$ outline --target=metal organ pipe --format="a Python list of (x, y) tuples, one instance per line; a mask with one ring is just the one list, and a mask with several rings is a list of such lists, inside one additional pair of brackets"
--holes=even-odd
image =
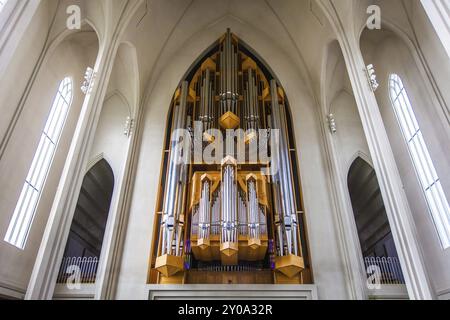
[(229, 112), (237, 113), (237, 101), (239, 96), (238, 91), (238, 57), (237, 48), (233, 42), (230, 30), (228, 30), (220, 52), (220, 88), (221, 110), (222, 115)]
[(235, 172), (233, 169), (232, 174), (232, 206), (231, 210), (232, 232), (232, 241), (230, 242), (237, 242), (237, 226), (238, 222), (237, 215), (237, 196), (238, 198), (237, 190), (237, 186), (235, 182)]
[[(167, 181), (164, 196), (163, 215), (161, 225), (162, 232), (161, 255), (169, 254), (170, 255), (181, 256), (180, 246), (183, 237), (182, 233), (183, 227), (182, 210), (181, 198), (185, 195), (186, 173), (182, 171), (186, 170), (186, 164), (180, 164), (178, 160), (181, 150), (180, 151), (179, 141), (171, 138), (171, 149)], [(173, 130), (186, 128), (186, 119), (188, 87), (188, 82), (184, 81), (181, 88), (180, 102), (175, 107), (175, 114), (173, 122)]]
[(201, 197), (199, 207), (199, 230), (198, 239), (209, 239), (210, 234), (211, 218), (211, 213), (210, 190), (210, 184), (209, 180), (205, 180), (202, 185)]
[(252, 177), (247, 183), (248, 195), (248, 206), (247, 204), (248, 212), (248, 219), (249, 237), (253, 239), (260, 239), (260, 224), (259, 217), (260, 213), (259, 208), (259, 202), (257, 197), (257, 193), (256, 182)]
[(282, 212), (281, 201), (280, 197), (281, 195), (278, 182), (274, 176), (273, 182), (274, 186), (274, 211), (275, 209), (274, 218), (274, 223), (276, 227), (276, 233), (278, 244), (278, 255), (282, 256), (284, 253), (284, 237), (282, 218)]
[(273, 129), (277, 129), (280, 130), (278, 161), (279, 170), (274, 182), (276, 185), (277, 200), (280, 201), (280, 206), (282, 210), (281, 214), (284, 237), (283, 237), (286, 241), (286, 251), (282, 246), (280, 249), (282, 255), (298, 255), (297, 221), (297, 215), (293, 196), (292, 175), (292, 171), (289, 154), (288, 137), (286, 122), (286, 116), (284, 112), (284, 106), (280, 105), (278, 101), (278, 93), (276, 81), (272, 79), (271, 84), (272, 108), (272, 121)]
[(203, 123), (203, 127), (205, 131), (212, 128), (212, 124), (214, 117), (214, 105), (213, 82), (213, 78), (209, 69), (207, 69), (202, 73), (202, 77), (200, 91), (200, 113), (199, 118)]
[(260, 233), (266, 235), (267, 233), (267, 222), (265, 212), (263, 208), (261, 206), (259, 209), (259, 213)]
[[(293, 191), (293, 183), (292, 178), (293, 176), (289, 152), (289, 147), (287, 146), (285, 157), (286, 157), (286, 177), (287, 187), (290, 192), (288, 194), (288, 200), (290, 204), (290, 208), (292, 228), (292, 236), (293, 250), (295, 255), (299, 255), (299, 246), (297, 234), (298, 228), (298, 220), (295, 203)], [(284, 106), (280, 106), (280, 111), (282, 130), (283, 133), (287, 142), (288, 136), (288, 131), (286, 121), (286, 111)]]
[(257, 83), (256, 72), (250, 68), (248, 70), (248, 80), (246, 86), (246, 90), (244, 94), (244, 103), (246, 123), (246, 130), (259, 130), (259, 119), (258, 96), (258, 90)]
[[(180, 177), (180, 184), (179, 189), (181, 189), (177, 194), (177, 204), (175, 224), (176, 225), (175, 244), (175, 256), (181, 256), (182, 254), (181, 247), (183, 239), (182, 233), (183, 235), (184, 219), (184, 206), (183, 206), (186, 189), (184, 187), (186, 183), (186, 180), (183, 172)], [(184, 171), (184, 168), (181, 169)]]
[(194, 234), (198, 235), (199, 233), (198, 227), (199, 221), (199, 210), (198, 206), (195, 206), (193, 209), (192, 219), (191, 224), (191, 233)]
[(245, 198), (245, 194), (241, 191), (240, 190), (238, 199), (239, 207), (238, 215), (239, 227), (239, 234), (242, 235), (247, 235), (248, 233), (248, 225), (247, 208)]
[(252, 72), (253, 71), (249, 70), (249, 74), (248, 91), (248, 99), (249, 97), (248, 104), (249, 110), (248, 117), (248, 121), (249, 129), (254, 129), (254, 118), (255, 116), (253, 108), (253, 101), (252, 86)]
[(225, 184), (224, 180), (222, 180), (221, 187), (221, 241), (222, 243), (225, 242), (226, 224), (226, 204), (224, 200), (226, 195), (225, 194)]
[[(225, 89), (225, 85), (224, 81), (225, 77), (224, 73), (225, 67), (224, 55), (223, 51), (220, 51), (219, 55), (220, 67), (220, 86), (221, 94), (222, 94), (224, 87)], [(220, 108), (220, 113), (222, 114), (226, 113), (224, 111), (223, 104), (221, 101)], [(222, 101), (222, 96), (221, 99)]]
[(232, 187), (233, 193), (233, 199), (232, 197), (233, 203), (232, 213), (233, 229), (233, 241), (231, 242), (238, 242), (238, 237), (237, 228), (238, 222), (237, 213), (237, 209), (238, 191), (237, 184), (235, 178), (235, 171), (233, 171), (233, 183)]
[(223, 243), (228, 242), (237, 242), (237, 186), (235, 182), (235, 169), (233, 165), (228, 165), (228, 164), (223, 167), (222, 192), (222, 234), (221, 238)]
[(216, 235), (220, 234), (220, 196), (218, 191), (216, 191), (213, 196), (212, 215), (212, 221), (211, 234)]

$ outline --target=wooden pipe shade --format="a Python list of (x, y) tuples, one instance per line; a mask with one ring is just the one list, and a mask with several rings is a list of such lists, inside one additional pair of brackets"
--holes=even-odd
[(238, 128), (240, 124), (240, 120), (239, 117), (232, 112), (230, 111), (228, 111), (220, 117), (219, 121), (220, 125), (223, 129), (234, 129)]
[(287, 256), (280, 256), (275, 258), (275, 269), (285, 275), (289, 278), (293, 278), (294, 277), (304, 270), (305, 267), (303, 258), (298, 256), (293, 255), (289, 255)]
[(179, 256), (167, 255), (168, 254), (161, 256), (156, 259), (155, 267), (158, 271), (159, 272), (166, 277), (170, 277), (176, 274), (184, 269), (184, 262), (183, 257)]
[(223, 265), (237, 265), (238, 263), (238, 251), (239, 251), (238, 247), (238, 243), (228, 242), (224, 243), (220, 243), (221, 260)]

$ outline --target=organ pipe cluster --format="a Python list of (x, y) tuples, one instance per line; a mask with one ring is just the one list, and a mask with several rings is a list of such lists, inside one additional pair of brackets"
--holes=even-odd
[[(187, 181), (187, 163), (181, 163), (176, 159), (181, 153), (179, 149), (181, 146), (178, 139), (171, 138), (171, 149), (169, 165), (167, 173), (167, 181), (164, 196), (164, 202), (161, 225), (160, 257), (155, 266), (159, 268), (160, 272), (168, 276), (172, 275), (182, 269), (183, 243), (185, 213), (185, 205)], [(174, 111), (173, 127), (175, 130), (186, 128), (187, 110), (188, 82), (183, 82), (181, 88), (181, 93), (178, 101), (175, 106)], [(168, 265), (167, 261), (170, 257), (172, 261), (172, 265)]]
[(277, 163), (279, 169), (273, 178), (275, 210), (275, 220), (277, 225), (278, 253), (280, 256), (299, 255), (298, 222), (296, 208), (294, 201), (294, 192), (292, 177), (292, 171), (288, 146), (287, 141), (287, 127), (286, 122), (285, 107), (279, 103), (278, 98), (277, 85), (275, 80), (271, 80), (272, 108), (272, 113), (271, 122), (274, 129), (278, 129), (280, 133), (279, 146), (279, 152), (274, 152), (272, 155)]
[(205, 175), (202, 180), (201, 196), (200, 201), (198, 215), (199, 213), (199, 233), (198, 238), (204, 241), (209, 239), (211, 223), (211, 213), (210, 190), (210, 179)]
[(221, 233), (221, 243), (237, 243), (237, 195), (237, 187), (235, 178), (236, 176), (235, 167), (233, 163), (229, 162), (225, 162), (223, 166), (222, 181), (222, 204), (221, 213), (222, 211), (221, 222), (222, 226)]
[[(161, 276), (158, 283), (173, 283), (186, 281), (182, 271), (195, 270), (201, 267), (207, 270), (243, 270), (249, 262), (275, 271), (275, 279), (281, 283), (302, 283), (299, 275), (304, 268), (302, 238), (300, 223), (301, 203), (297, 203), (299, 187), (294, 177), (297, 171), (293, 169), (292, 154), (293, 147), (289, 134), (288, 112), (284, 93), (275, 80), (268, 81), (271, 76), (264, 72), (248, 50), (244, 50), (238, 39), (228, 29), (226, 34), (219, 40), (215, 49), (199, 63), (198, 69), (191, 72), (190, 78), (182, 83), (174, 98), (170, 130), (189, 129), (194, 141), (202, 140), (200, 144), (202, 151), (212, 146), (216, 141), (212, 129), (220, 130), (223, 137), (233, 136), (215, 150), (220, 156), (221, 162), (213, 164), (201, 162), (183, 149), (182, 156), (189, 160), (184, 163), (179, 162), (181, 144), (179, 138), (172, 138), (164, 157), (163, 188), (161, 198), (161, 215), (158, 235), (155, 268)], [(243, 129), (245, 133), (244, 151), (249, 155), (251, 147), (247, 145), (250, 141), (260, 142), (256, 148), (267, 147), (272, 162), (243, 160), (236, 156), (239, 142), (232, 129)], [(272, 137), (279, 135), (278, 144), (261, 142), (260, 132)], [(263, 174), (270, 164), (278, 168), (270, 177)], [(200, 138), (192, 129), (201, 122)], [(188, 261), (188, 267), (183, 267), (183, 261)]]

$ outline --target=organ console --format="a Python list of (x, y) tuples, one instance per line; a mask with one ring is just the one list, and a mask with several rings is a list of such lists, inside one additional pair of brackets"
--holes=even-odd
[(166, 146), (163, 156), (161, 181), (155, 223), (149, 282), (162, 284), (203, 283), (252, 283), (299, 284), (312, 282), (312, 275), (308, 260), (308, 250), (297, 165), (297, 157), (287, 100), (283, 90), (262, 62), (229, 30), (192, 70), (176, 91), (169, 116)]

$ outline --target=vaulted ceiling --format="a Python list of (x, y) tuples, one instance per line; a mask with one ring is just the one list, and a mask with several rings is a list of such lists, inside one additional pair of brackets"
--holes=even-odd
[[(338, 38), (329, 21), (333, 15), (336, 24), (342, 25), (346, 33), (345, 37), (358, 37), (368, 17), (367, 12), (368, 5), (377, 4), (382, 8), (382, 22), (399, 30), (414, 39), (414, 27), (411, 23), (420, 7), (420, 0), (402, 0), (398, 1), (384, 0), (126, 0), (78, 0), (83, 6), (83, 15), (94, 28), (102, 40), (107, 33), (113, 33), (124, 13), (138, 4), (133, 16), (126, 24), (126, 29), (121, 40), (136, 49), (136, 65), (133, 70), (133, 74), (139, 73), (138, 80), (126, 76), (124, 81), (134, 83), (129, 92), (122, 92), (130, 105), (140, 104), (145, 97), (149, 95), (162, 74), (170, 65), (172, 59), (190, 44), (195, 42), (196, 54), (200, 55), (206, 49), (230, 27), (234, 33), (250, 46), (258, 46), (262, 39), (285, 56), (303, 80), (304, 86), (315, 101), (319, 103), (324, 93), (323, 75), (330, 72), (326, 67), (326, 57), (332, 41)], [(52, 1), (47, 2), (49, 16), (50, 38), (56, 39), (65, 30), (66, 8), (74, 2), (69, 0)], [(125, 91), (126, 88), (117, 88), (113, 78), (109, 93), (116, 90)], [(131, 61), (125, 60), (121, 62), (126, 67)], [(347, 82), (342, 89), (350, 89)], [(198, 42), (199, 35), (203, 35), (202, 41)], [(118, 78), (122, 77), (121, 72), (116, 72)], [(52, 17), (56, 17), (56, 21), (51, 21)], [(121, 56), (130, 54), (122, 52)]]
[(204, 43), (199, 53), (206, 49), (226, 31), (226, 27), (231, 27), (233, 32), (244, 41), (252, 46), (251, 34), (261, 34), (270, 45), (277, 48), (292, 60), (293, 67), (297, 68), (311, 94), (320, 92), (320, 79), (323, 56), (326, 45), (333, 37), (333, 33), (316, 1), (306, 0), (195, 0), (187, 1), (183, 0), (153, 1), (148, 0), (144, 2), (131, 21), (126, 33), (124, 39), (136, 46), (139, 64), (140, 80), (140, 92), (143, 93), (151, 89), (174, 55), (195, 39), (197, 35), (206, 32), (210, 33), (210, 43)]

